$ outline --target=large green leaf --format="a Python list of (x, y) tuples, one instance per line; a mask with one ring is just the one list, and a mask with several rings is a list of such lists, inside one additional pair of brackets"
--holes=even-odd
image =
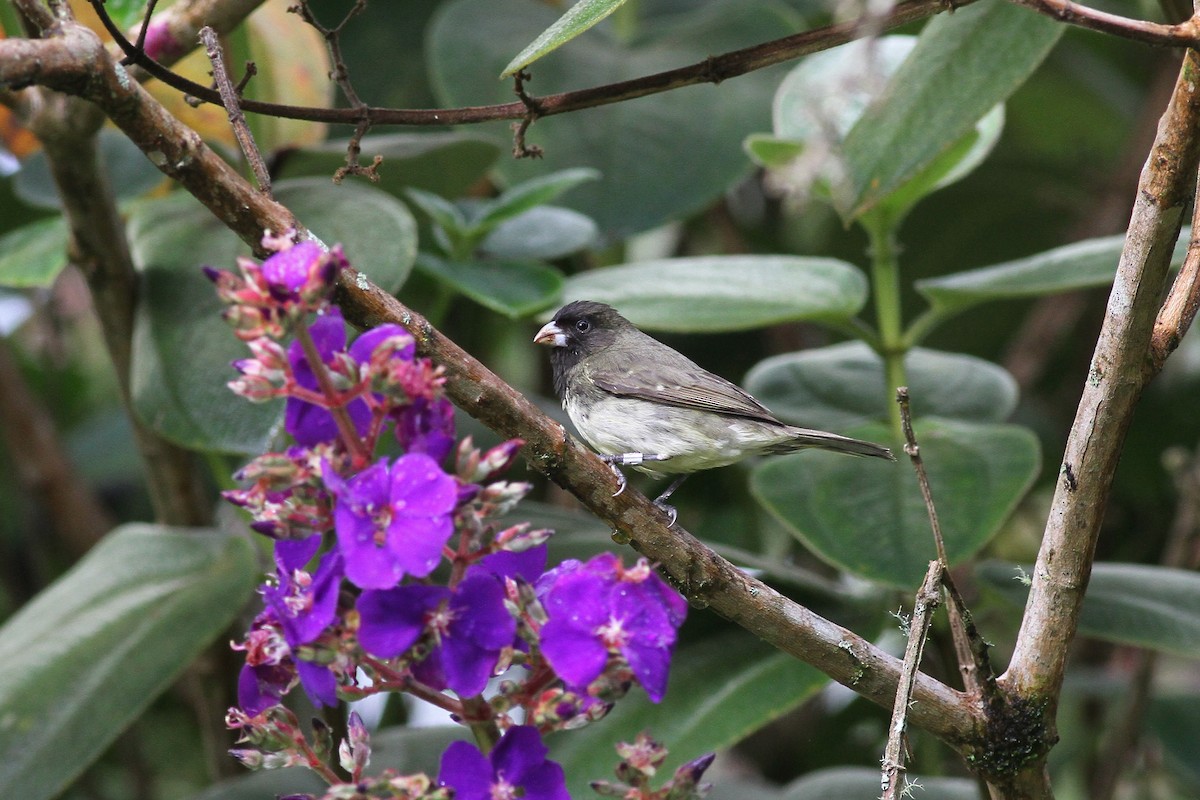
[(233, 360), (248, 357), (249, 352), (221, 317), (224, 306), (199, 268), (204, 265), (233, 270), (236, 258), (249, 250), (189, 195), (177, 194), (138, 209), (129, 223), (132, 257), (142, 273), (141, 299), (135, 320), (131, 389), (134, 407), (142, 420), (167, 437), (187, 447), (248, 455), (263, 452), (282, 418), (282, 402), (254, 404), (234, 396), (225, 385), (237, 375), (230, 365)]
[[(811, 773), (789, 784), (780, 800), (862, 800), (879, 796), (881, 779), (880, 770), (861, 767), (836, 767)], [(980, 787), (976, 781), (964, 778), (929, 778), (908, 774), (907, 779), (913, 783), (914, 789), (901, 796), (929, 800), (978, 800)]]
[[(788, 167), (810, 146), (819, 154), (833, 146), (835, 152), (874, 99), (885, 87), (918, 43), (916, 37), (895, 35), (872, 39), (859, 40), (805, 58), (781, 83), (773, 103), (773, 135), (756, 134), (746, 138), (743, 146), (754, 161), (776, 171), (772, 177), (778, 184), (829, 201), (848, 219), (854, 215), (840, 162), (827, 158), (796, 171)], [(893, 189), (879, 206), (891, 226), (923, 196), (968, 174), (991, 152), (1003, 129), (1003, 106), (997, 104), (972, 127), (947, 144), (938, 156)]]
[(924, 28), (916, 47), (890, 81), (889, 90), (864, 113), (847, 135), (842, 149), (850, 193), (846, 203), (852, 217), (872, 207), (929, 166), (971, 130), (990, 109), (1010, 96), (1045, 58), (1065, 28), (1054, 20), (1000, 0), (988, 0), (936, 17)]
[(579, 0), (557, 20), (519, 53), (504, 69), (501, 77), (511, 76), (526, 66), (586, 31), (613, 13), (623, 4), (626, 0)]
[(417, 260), (421, 271), (446, 284), (484, 306), (512, 318), (522, 318), (550, 306), (560, 294), (563, 282), (562, 274), (553, 267), (533, 261), (486, 260), (462, 262), (439, 258), (431, 254), (422, 253)]
[[(1098, 639), (1149, 648), (1192, 658), (1200, 658), (1200, 572), (1137, 564), (1097, 563), (1093, 568), (1078, 625), (1079, 633)], [(978, 567), (979, 577), (1013, 603), (1024, 604), (1028, 593), (1027, 585), (1015, 579), (1020, 574), (1014, 565), (988, 561)]]
[(50, 286), (67, 263), (68, 232), (63, 217), (56, 216), (27, 224), (0, 237), (0, 286), (25, 288)]
[[(1038, 296), (1109, 285), (1113, 280), (1124, 243), (1123, 235), (1084, 240), (1005, 263), (918, 281), (914, 284), (939, 314), (947, 315), (987, 301)], [(1186, 255), (1191, 231), (1185, 228), (1176, 242), (1172, 262), (1176, 268)]]
[(680, 332), (711, 332), (743, 330), (790, 320), (844, 320), (855, 316), (867, 300), (867, 281), (857, 266), (831, 258), (788, 256), (710, 256), (647, 261), (594, 270), (568, 277), (564, 289), (564, 301), (584, 299), (609, 303), (639, 327)]
[[(736, 78), (736, 84), (690, 87), (636, 100), (538, 120), (528, 131), (528, 141), (545, 148), (544, 159), (502, 160), (497, 169), (509, 185), (567, 167), (586, 166), (600, 171), (602, 180), (572, 190), (569, 206), (593, 218), (605, 233), (620, 236), (658, 226), (707, 206), (750, 170), (739, 146), (744, 135), (767, 126), (770, 101), (779, 72), (767, 70)], [(700, 4), (664, 19), (644, 20), (638, 36), (620, 39), (608, 20), (565, 47), (539, 60), (527, 88), (534, 96), (612, 83), (699, 62), (712, 55), (774, 39), (798, 28), (799, 20), (787, 7), (769, 0), (721, 0)], [(512, 84), (494, 79), (518, 51), (555, 21), (559, 13), (547, 5), (533, 0), (455, 0), (440, 7), (429, 29), (429, 69), (432, 83), (443, 104), (456, 106), (512, 102)], [(496, 130), (511, 138), (507, 123)]]
[(395, 292), (402, 286), (413, 266), (417, 250), (417, 230), (415, 221), (407, 207), (395, 197), (366, 185), (346, 183), (336, 185), (324, 179), (309, 178), (278, 182), (274, 191), (277, 200), (289, 208), (304, 225), (327, 245), (341, 244), (351, 264), (387, 292)]
[[(469, 132), (442, 132), (429, 134), (403, 133), (365, 137), (361, 143), (363, 160), (368, 161), (377, 154), (385, 158), (379, 169), (380, 179), (376, 187), (399, 198), (405, 188), (414, 187), (448, 197), (457, 197), (481, 179), (498, 158), (501, 149), (493, 139)], [(277, 176), (283, 179), (306, 176), (330, 178), (344, 163), (347, 141), (334, 141), (308, 148), (288, 152), (282, 157)], [(347, 178), (348, 182), (362, 179)]]
[[(822, 348), (771, 357), (754, 366), (746, 376), (745, 387), (783, 420), (795, 425), (835, 431), (886, 418), (894, 399), (886, 387), (882, 358), (862, 342), (849, 342)], [(1000, 422), (1006, 420), (1016, 407), (1019, 391), (1013, 378), (999, 366), (976, 357), (914, 347), (905, 356), (905, 367), (915, 416), (935, 416), (981, 422)]]
[(495, 226), (480, 244), (479, 250), (495, 258), (546, 260), (560, 258), (589, 246), (596, 240), (598, 233), (597, 227), (591, 219), (573, 210), (556, 206), (539, 206)]
[[(751, 488), (755, 497), (799, 539), (826, 561), (850, 572), (881, 583), (907, 589), (916, 588), (936, 554), (928, 518), (913, 469), (905, 460), (893, 463), (821, 451), (810, 451), (766, 460), (752, 471)], [(1040, 456), (1037, 439), (1026, 429), (1011, 425), (983, 424), (933, 418), (917, 419), (915, 428), (951, 565), (969, 558), (996, 533), (1039, 472)], [(856, 429), (850, 435), (884, 443), (889, 431), (880, 424)], [(891, 441), (894, 453), (902, 453), (899, 442)]]
[[(134, 407), (143, 420), (169, 439), (193, 449), (248, 454), (263, 451), (281, 419), (281, 403), (253, 404), (233, 397), (225, 384), (236, 376), (229, 363), (249, 353), (220, 317), (223, 307), (200, 268), (203, 264), (232, 270), (237, 255), (248, 253), (248, 248), (188, 195), (178, 194), (139, 207), (130, 221), (131, 252), (142, 275), (142, 296), (135, 321), (132, 386)], [(350, 261), (386, 289), (396, 289), (409, 272), (415, 255), (415, 224), (406, 208), (388, 194), (361, 186), (338, 186), (314, 178), (279, 183), (275, 194), (328, 244), (342, 242)]]
[(599, 174), (596, 170), (588, 168), (575, 168), (536, 177), (509, 188), (499, 196), (480, 205), (478, 209), (479, 214), (473, 221), (476, 231), (489, 231), (497, 225), (554, 200), (564, 193), (583, 183), (598, 180)]
[(613, 747), (619, 741), (631, 741), (643, 730), (670, 748), (670, 755), (661, 772), (666, 775), (677, 766), (708, 752), (731, 746), (803, 701), (829, 680), (823, 674), (739, 630), (678, 650), (672, 660), (672, 672), (666, 698), (656, 706), (637, 690), (619, 702), (607, 718), (582, 730), (563, 733), (550, 739), (551, 757), (563, 765), (573, 797), (585, 797), (589, 781), (610, 778), (617, 759)]
[(128, 525), (110, 534), (69, 572), (36, 597), (0, 629), (0, 709), (0, 796), (25, 800), (54, 797), (97, 756), (174, 680), (195, 656), (220, 636), (252, 594), (257, 572), (253, 549), (245, 538), (214, 530)]

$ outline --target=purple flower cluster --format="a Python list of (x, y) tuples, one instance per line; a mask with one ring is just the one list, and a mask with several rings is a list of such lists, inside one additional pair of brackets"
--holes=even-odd
[[(546, 569), (548, 531), (495, 524), (529, 491), (529, 485), (494, 479), (510, 466), (521, 443), (513, 440), (481, 452), (467, 438), (455, 448), (453, 409), (443, 396), (441, 370), (416, 354), (413, 339), (399, 326), (383, 325), (353, 338), (329, 297), (343, 258), (312, 243), (294, 244), (284, 237), (263, 240), (277, 252), (260, 265), (239, 259), (240, 274), (207, 269), (228, 307), (225, 315), (252, 353), (233, 365), (240, 374), (230, 388), (254, 401), (285, 397), (284, 426), (294, 445), (256, 458), (236, 475), (243, 485), (225, 496), (250, 514), (253, 528), (275, 540), (274, 569), (260, 590), (264, 607), (237, 648), (246, 655), (229, 724), (242, 732), (238, 758), (257, 767), (301, 762), (335, 781), (281, 702), (298, 685), (316, 706), (329, 706), (385, 691), (406, 691), (442, 707), (477, 730), (491, 729), (498, 742), (487, 754), (461, 742), (445, 751), (438, 783), (415, 776), (406, 797), (503, 799), (556, 800), (567, 797), (561, 767), (547, 760), (542, 733), (576, 727), (601, 716), (635, 682), (657, 703), (665, 692), (670, 658), (687, 606), (642, 560), (628, 569), (611, 553)], [(358, 720), (341, 756), (361, 786), (369, 748), (367, 731)], [(493, 697), (483, 697), (492, 678), (505, 675)]]

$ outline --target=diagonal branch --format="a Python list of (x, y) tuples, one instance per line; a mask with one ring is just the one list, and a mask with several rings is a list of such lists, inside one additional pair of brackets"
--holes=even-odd
[[(448, 394), (457, 405), (506, 437), (526, 440), (525, 455), (529, 463), (580, 498), (597, 516), (629, 535), (637, 549), (659, 563), (696, 606), (707, 606), (788, 653), (815, 666), (873, 701), (890, 708), (900, 676), (901, 662), (850, 631), (823, 618), (738, 569), (682, 530), (665, 528), (653, 504), (634, 490), (613, 498), (613, 475), (599, 458), (569, 437), (562, 427), (415, 313), (351, 269), (340, 278), (339, 301), (348, 318), (364, 327), (395, 321), (413, 333), (421, 351), (445, 367)], [(39, 62), (36, 78), (47, 85), (92, 99), (164, 173), (178, 181), (246, 242), (258, 249), (263, 230), (298, 229), (299, 235), (307, 235), (287, 209), (253, 189), (191, 130), (179, 122), (112, 61), (97, 36), (79, 25), (64, 25), (53, 40), (21, 41), (17, 46)], [(978, 737), (980, 720), (973, 700), (927, 675), (917, 675), (911, 720), (960, 749), (969, 750)], [(7, 41), (0, 41), (0, 83), (13, 63), (4, 57)]]
[(1159, 124), (1158, 134), (1143, 170), (1121, 259), (1077, 414), (1067, 442), (1061, 472), (1034, 573), (1026, 610), (1008, 671), (1001, 679), (1006, 688), (1031, 702), (1042, 704), (1051, 730), (1070, 645), (1074, 637), (1104, 511), (1126, 432), (1139, 396), (1153, 374), (1150, 357), (1151, 336), (1167, 276), (1172, 249), (1194, 189), (1200, 150), (1200, 94), (1193, 89), (1200, 59), (1196, 51), (1187, 50), (1172, 98)]

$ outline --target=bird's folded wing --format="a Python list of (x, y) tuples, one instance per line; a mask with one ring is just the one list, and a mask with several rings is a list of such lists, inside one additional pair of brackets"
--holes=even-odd
[(769, 410), (738, 386), (707, 371), (694, 370), (665, 369), (660, 365), (654, 369), (633, 368), (619, 373), (592, 374), (592, 378), (598, 387), (617, 396), (641, 399), (675, 406), (755, 419), (767, 422), (780, 423)]

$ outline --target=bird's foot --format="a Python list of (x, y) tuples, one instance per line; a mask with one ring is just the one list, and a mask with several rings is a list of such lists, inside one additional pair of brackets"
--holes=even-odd
[(606, 463), (617, 478), (618, 488), (613, 497), (619, 496), (625, 489), (627, 485), (627, 480), (617, 465), (628, 466), (636, 466), (649, 461), (659, 461), (666, 460), (670, 455), (663, 454), (622, 453), (624, 454), (600, 454), (600, 459)]
[(619, 496), (626, 488), (627, 484), (627, 480), (624, 475), (620, 470), (615, 462), (611, 461), (606, 461), (609, 467), (617, 479), (618, 487), (617, 491), (613, 493), (613, 497)]
[(668, 521), (667, 528), (674, 527), (677, 517), (677, 508), (668, 504), (661, 497), (652, 502), (654, 505), (668, 516)]

